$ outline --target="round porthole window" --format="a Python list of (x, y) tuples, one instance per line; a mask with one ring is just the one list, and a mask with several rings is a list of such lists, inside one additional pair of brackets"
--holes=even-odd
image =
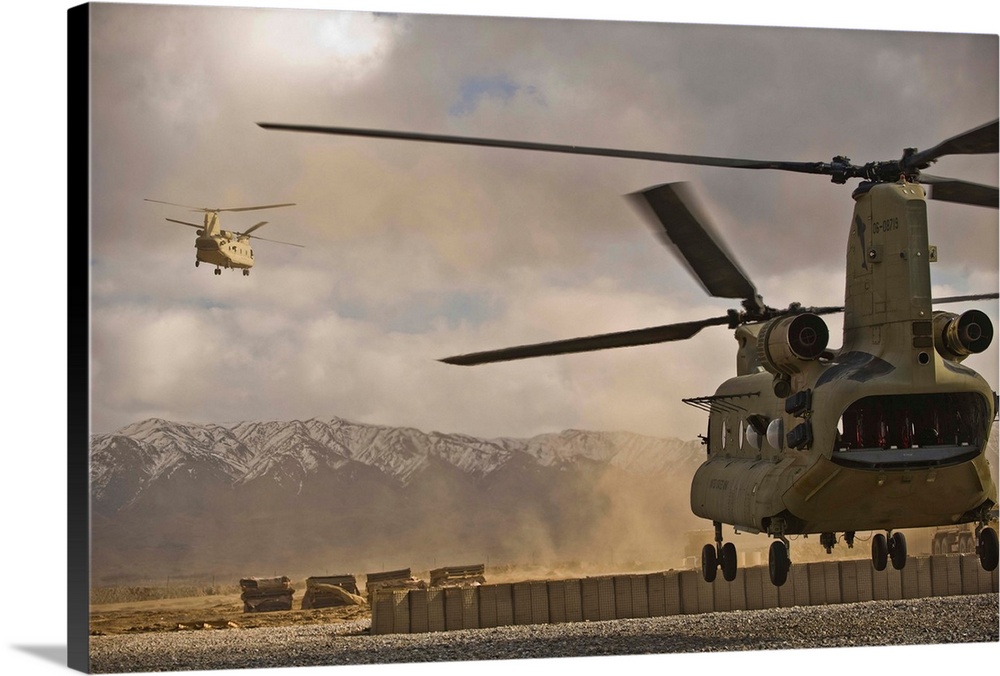
[(769, 445), (776, 450), (781, 450), (783, 447), (784, 438), (783, 425), (783, 420), (780, 418), (776, 418), (769, 423), (766, 432), (766, 437)]

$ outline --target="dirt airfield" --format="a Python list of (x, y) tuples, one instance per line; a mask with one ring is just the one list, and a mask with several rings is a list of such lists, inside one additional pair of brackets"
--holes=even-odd
[[(90, 634), (94, 636), (123, 634), (266, 627), (283, 627), (363, 621), (370, 621), (371, 613), (368, 605), (332, 607), (302, 610), (301, 605), (305, 589), (304, 583), (295, 582), (292, 610), (245, 613), (239, 585), (187, 585), (180, 587), (101, 587), (93, 590), (90, 611)], [(613, 568), (603, 564), (524, 564), (490, 567), (487, 572), (488, 583), (515, 582), (527, 580), (575, 578), (591, 575), (666, 569), (648, 564), (619, 565)], [(430, 580), (429, 571), (417, 571), (416, 579)]]
[[(245, 613), (239, 586), (192, 585), (179, 588), (161, 587), (103, 587), (93, 591), (90, 609), (90, 636), (268, 627), (287, 627), (363, 621), (370, 621), (371, 614), (369, 605), (300, 609), (305, 589), (304, 584), (296, 583), (291, 610)], [(603, 568), (563, 570), (548, 566), (517, 566), (509, 568), (495, 568), (489, 571), (489, 582), (514, 582), (529, 579), (552, 579), (604, 572)], [(418, 579), (429, 579), (429, 572), (424, 571), (417, 574)]]
[[(333, 607), (301, 610), (301, 605), (306, 585), (300, 582), (294, 584), (295, 591), (291, 610), (245, 613), (239, 585), (192, 585), (180, 588), (158, 587), (102, 587), (93, 591), (90, 612), (90, 634), (94, 636), (108, 635), (266, 627), (288, 627), (370, 621), (371, 613), (368, 605)], [(578, 578), (597, 575), (651, 572), (676, 568), (669, 561), (608, 564), (565, 563), (559, 564), (521, 564), (488, 567), (486, 577), (489, 583)], [(831, 559), (816, 540), (797, 541), (796, 564)], [(867, 558), (867, 547), (862, 543), (854, 549), (840, 549), (838, 558)], [(417, 571), (416, 578), (429, 580), (429, 571)]]
[(240, 593), (236, 593), (97, 604), (91, 605), (90, 620), (90, 634), (94, 636), (133, 633), (190, 631), (266, 627), (277, 627), (328, 624), (370, 619), (369, 606), (348, 606), (301, 610), (296, 608), (302, 600), (296, 597), (292, 610), (251, 613), (244, 613)]

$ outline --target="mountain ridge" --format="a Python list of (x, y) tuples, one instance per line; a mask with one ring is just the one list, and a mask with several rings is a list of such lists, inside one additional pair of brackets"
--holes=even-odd
[(521, 439), (510, 437), (483, 439), (474, 436), (369, 424), (334, 418), (285, 421), (245, 421), (227, 424), (175, 422), (151, 417), (111, 433), (91, 435), (92, 557), (95, 579), (123, 579), (203, 573), (245, 575), (248, 569), (325, 570), (331, 560), (352, 566), (372, 566), (392, 557), (403, 568), (452, 556), (462, 560), (492, 557), (493, 561), (607, 556), (607, 552), (649, 546), (686, 519), (693, 523), (688, 497), (691, 476), (705, 457), (702, 442), (650, 437), (624, 432), (568, 430)]
[[(690, 480), (706, 456), (703, 443), (620, 432), (568, 430), (525, 438), (501, 437), (492, 439), (355, 422), (335, 418), (286, 421), (247, 421), (228, 424), (173, 422), (154, 417), (90, 439), (92, 569), (95, 580), (112, 581), (203, 575), (243, 576), (264, 573), (297, 575), (330, 574), (342, 571), (430, 567), (458, 562), (582, 561), (612, 563), (621, 559), (675, 561), (684, 556), (684, 532), (709, 527), (690, 512)], [(995, 478), (997, 462), (996, 424), (986, 452)]]
[(679, 462), (686, 463), (703, 456), (700, 442), (657, 438), (626, 432), (594, 432), (582, 430), (568, 430), (525, 438), (504, 437), (485, 439), (463, 434), (424, 432), (415, 428), (358, 423), (335, 417), (325, 420), (247, 421), (226, 425), (211, 423), (185, 423), (152, 418), (127, 425), (114, 433), (91, 435), (91, 478), (95, 500), (100, 505), (106, 500), (105, 487), (113, 480), (111, 475), (122, 468), (143, 474), (132, 482), (140, 489), (164, 475), (177, 471), (199, 472), (230, 479), (237, 486), (267, 476), (276, 481), (301, 482), (322, 467), (337, 471), (354, 462), (373, 467), (403, 486), (428, 469), (430, 458), (438, 459), (474, 477), (484, 478), (520, 454), (544, 466), (557, 466), (585, 458), (637, 472), (663, 472)]

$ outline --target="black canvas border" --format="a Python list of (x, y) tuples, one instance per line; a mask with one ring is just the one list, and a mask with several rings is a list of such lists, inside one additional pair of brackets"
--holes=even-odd
[(86, 251), (86, 256), (69, 256), (67, 263), (67, 368), (68, 455), (67, 460), (67, 667), (89, 673), (90, 529), (89, 450), (89, 387), (90, 365), (89, 335), (90, 319), (90, 85), (89, 80), (90, 4), (83, 4), (67, 9), (67, 239), (69, 251)]

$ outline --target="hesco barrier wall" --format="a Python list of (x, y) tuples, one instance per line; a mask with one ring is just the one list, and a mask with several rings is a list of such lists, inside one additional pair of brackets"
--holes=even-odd
[(699, 571), (689, 570), (639, 574), (613, 575), (573, 579), (407, 590), (376, 589), (371, 596), (371, 634), (434, 632), (511, 625), (557, 623), (634, 618), (740, 610), (986, 593), (998, 591), (998, 571), (984, 572), (975, 554), (955, 554), (909, 558), (904, 570), (875, 571), (869, 559), (794, 564), (783, 587), (774, 587), (770, 582), (766, 566), (743, 568), (731, 583), (719, 576), (714, 583), (705, 583)]

